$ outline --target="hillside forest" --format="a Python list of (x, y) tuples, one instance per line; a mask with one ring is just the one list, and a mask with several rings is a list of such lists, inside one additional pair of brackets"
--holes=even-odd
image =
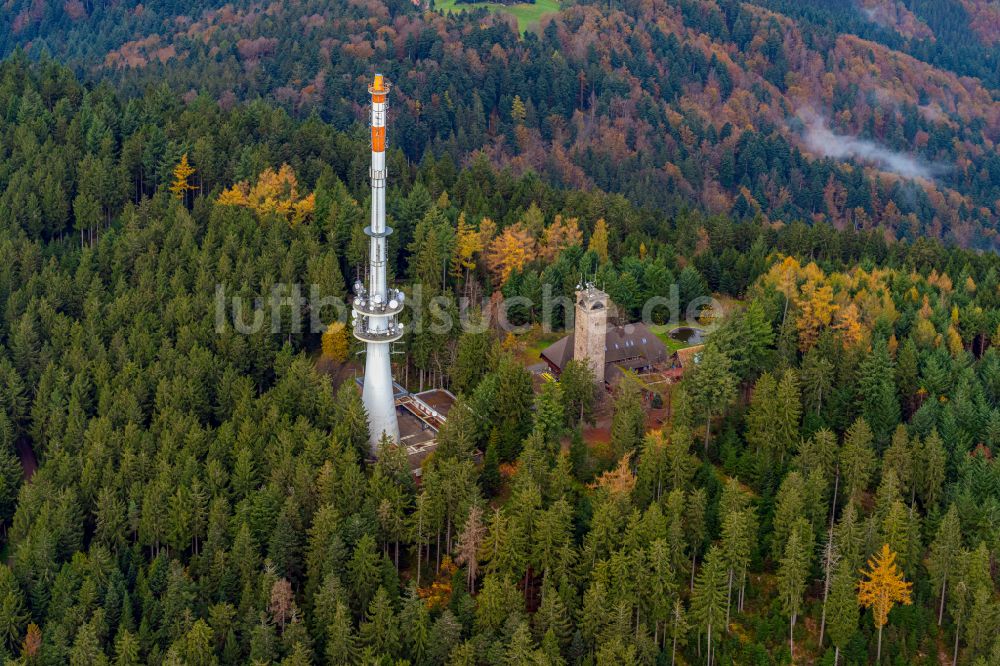
[[(320, 284), (325, 293), (341, 294), (364, 254), (357, 237), (365, 214), (367, 142), (311, 116), (300, 121), (262, 101), (225, 110), (204, 96), (187, 103), (155, 87), (141, 97), (121, 97), (106, 85), (87, 87), (57, 64), (28, 65), (17, 59), (0, 64), (6, 179), (0, 246), (0, 478), (5, 564), (0, 567), (0, 645), (8, 664), (448, 663), (452, 664), (771, 663), (996, 663), (999, 472), (993, 453), (1000, 441), (1000, 277), (997, 256), (942, 246), (938, 241), (888, 242), (880, 232), (638, 209), (620, 195), (555, 188), (534, 175), (494, 169), (484, 157), (461, 169), (446, 155), (413, 163), (393, 152), (390, 221), (397, 229), (391, 259), (397, 279), (443, 293), (530, 294), (544, 283), (570, 295), (580, 274), (595, 274), (625, 311), (676, 282), (685, 300), (712, 292), (742, 300), (714, 333), (701, 362), (672, 392), (673, 419), (648, 433), (640, 386), (626, 381), (601, 405), (583, 365), (536, 393), (508, 338), (487, 332), (409, 335), (402, 374), (448, 387), (460, 397), (417, 486), (398, 450), (366, 464), (367, 420), (353, 382), (335, 385), (314, 364), (320, 337), (281, 326), (247, 336), (215, 327), (214, 286), (226, 282), (248, 298), (265, 295), (272, 282)], [(611, 442), (588, 447), (580, 429), (611, 404)], [(39, 466), (26, 483), (16, 452), (28, 446)]]
[[(523, 35), (494, 13), (445, 16), (405, 3), (148, 4), (11, 0), (0, 8), (0, 583), (0, 662), (21, 665), (403, 664), (593, 666), (692, 664), (1000, 664), (1000, 462), (1000, 259), (994, 251), (998, 193), (995, 27), (989, 2), (868, 2), (865, 22), (828, 2), (570, 4)], [(249, 335), (217, 322), (216, 286), (249, 303), (263, 302), (275, 284), (316, 285), (323, 295), (345, 297), (366, 258), (369, 185), (365, 79), (375, 62), (391, 77), (388, 215), (391, 278), (404, 289), (484, 304), (521, 295), (537, 303), (544, 288), (571, 299), (581, 276), (594, 276), (628, 319), (676, 286), (682, 305), (711, 294), (727, 304), (696, 364), (668, 394), (670, 418), (650, 427), (647, 387), (630, 375), (605, 395), (583, 364), (571, 362), (558, 382), (534, 382), (522, 337), (497, 330), (442, 332), (409, 318), (395, 374), (410, 385), (446, 387), (458, 397), (417, 482), (395, 446), (370, 461), (366, 415), (350, 371), (360, 349), (335, 325), (322, 334), (294, 325), (306, 312), (261, 310), (265, 325)], [(816, 141), (850, 137), (851, 151), (818, 156)], [(511, 320), (535, 331), (542, 313), (520, 306)], [(595, 420), (610, 418), (607, 442), (585, 438)]]
[(428, 152), (463, 166), (480, 154), (514, 174), (538, 173), (555, 186), (620, 192), (635, 205), (678, 213), (693, 209), (743, 220), (828, 222), (838, 228), (881, 229), (889, 238), (937, 237), (969, 247), (996, 249), (1000, 212), (1000, 114), (996, 103), (1000, 80), (1000, 29), (995, 4), (981, 0), (867, 0), (860, 2), (757, 0), (623, 0), (619, 2), (571, 2), (522, 35), (506, 16), (481, 10), (446, 16), (402, 0), (231, 2), (117, 2), (9, 0), (0, 13), (0, 55), (20, 52), (71, 64), (77, 76), (108, 83), (132, 96), (161, 85), (190, 102), (204, 94), (224, 107), (264, 98), (298, 120), (314, 115), (347, 133), (363, 118), (363, 81), (377, 69), (393, 81), (394, 144), (412, 163)]

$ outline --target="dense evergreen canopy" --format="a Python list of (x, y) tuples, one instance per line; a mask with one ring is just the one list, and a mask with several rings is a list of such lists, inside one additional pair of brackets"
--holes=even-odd
[[(367, 144), (314, 116), (298, 119), (261, 101), (224, 110), (205, 96), (183, 103), (160, 87), (126, 100), (105, 86), (87, 87), (54, 63), (28, 67), (18, 58), (0, 64), (0, 190), (0, 511), (7, 564), (0, 566), (0, 656), (23, 664), (462, 663), (768, 663), (807, 658), (863, 663), (876, 655), (904, 663), (935, 663), (942, 648), (963, 663), (994, 663), (999, 656), (995, 567), (1000, 541), (1000, 354), (1000, 259), (931, 242), (889, 243), (880, 233), (633, 208), (622, 196), (553, 187), (536, 176), (496, 170), (483, 158), (460, 170), (448, 155), (412, 162), (393, 152), (392, 270), (405, 285), (416, 279), (438, 294), (537, 296), (544, 284), (570, 296), (581, 274), (595, 275), (627, 313), (677, 283), (684, 302), (711, 292), (741, 299), (711, 338), (704, 363), (670, 393), (674, 416), (661, 432), (644, 433), (642, 392), (628, 379), (612, 397), (611, 443), (589, 446), (580, 433), (596, 410), (586, 367), (575, 365), (536, 396), (512, 335), (431, 331), (409, 335), (403, 378), (450, 387), (460, 395), (417, 487), (398, 449), (365, 464), (366, 421), (356, 388), (316, 370), (321, 333), (295, 328), (290, 310), (249, 336), (216, 322), (216, 284), (252, 304), (276, 282), (318, 284), (325, 295), (343, 295), (365, 253), (357, 235), (365, 217)], [(887, 544), (913, 595), (878, 624), (856, 599), (859, 570)], [(16, 452), (33, 449), (39, 468), (24, 484)], [(514, 323), (535, 324), (541, 313), (529, 306), (510, 313)]]

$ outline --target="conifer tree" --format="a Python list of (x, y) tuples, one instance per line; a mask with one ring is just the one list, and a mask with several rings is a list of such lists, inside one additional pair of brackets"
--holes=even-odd
[(778, 462), (783, 465), (786, 457), (793, 451), (799, 439), (799, 435), (801, 411), (800, 388), (798, 375), (793, 369), (786, 369), (778, 383), (776, 395), (777, 403), (777, 411), (774, 415), (774, 424), (773, 445), (776, 451)]
[(920, 467), (922, 480), (921, 496), (925, 508), (931, 508), (937, 505), (941, 495), (941, 491), (945, 477), (947, 456), (943, 443), (935, 428), (925, 439), (921, 451)]
[(536, 636), (541, 636), (544, 642), (544, 635), (551, 633), (557, 644), (557, 647), (561, 650), (568, 646), (571, 638), (573, 628), (567, 608), (556, 589), (547, 578), (543, 585), (541, 602), (537, 611), (532, 618)]
[(467, 566), (467, 588), (470, 592), (475, 590), (475, 586), (478, 569), (478, 561), (479, 551), (486, 533), (486, 529), (482, 522), (482, 509), (474, 504), (469, 511), (461, 534), (458, 539), (456, 559), (457, 564)]
[(522, 596), (517, 590), (513, 582), (496, 574), (490, 574), (485, 577), (482, 588), (476, 599), (475, 622), (478, 629), (482, 631), (496, 631), (512, 616), (518, 616), (522, 615), (523, 601)]
[(775, 402), (777, 390), (777, 382), (771, 373), (765, 372), (758, 378), (754, 388), (750, 405), (746, 418), (746, 438), (747, 444), (753, 451), (756, 456), (761, 457), (769, 450), (772, 432), (777, 409)]
[(616, 388), (610, 434), (613, 456), (617, 460), (627, 453), (634, 452), (641, 443), (645, 433), (645, 411), (642, 404), (641, 390), (635, 381), (631, 377), (625, 376)]
[(561, 374), (559, 380), (561, 386), (566, 407), (566, 413), (571, 425), (576, 425), (584, 421), (591, 421), (598, 398), (598, 392), (597, 381), (588, 364), (576, 359), (568, 361)]
[(846, 496), (852, 500), (856, 500), (867, 487), (876, 463), (875, 453), (872, 449), (872, 433), (867, 423), (863, 418), (858, 418), (845, 434), (845, 441), (840, 453), (840, 469), (845, 485)]
[(545, 441), (551, 446), (558, 448), (558, 441), (563, 431), (565, 422), (564, 397), (561, 384), (556, 382), (545, 382), (535, 400), (535, 428), (540, 431)]
[(959, 643), (964, 624), (967, 620), (971, 605), (971, 596), (970, 587), (966, 580), (960, 579), (953, 584), (949, 593), (949, 612), (955, 624), (952, 666), (957, 666), (958, 661)]
[(994, 600), (994, 592), (992, 584), (988, 585), (981, 585), (974, 590), (972, 596), (972, 604), (966, 629), (966, 640), (970, 657), (974, 659), (981, 657), (995, 635), (1000, 617), (1000, 608)]
[(807, 410), (812, 412), (817, 416), (821, 415), (823, 407), (833, 390), (834, 368), (833, 364), (824, 356), (819, 347), (813, 347), (804, 355), (800, 372), (803, 392), (803, 399)]
[(588, 245), (588, 251), (596, 254), (600, 263), (603, 264), (608, 261), (609, 253), (608, 247), (609, 245), (609, 234), (607, 224), (603, 217), (597, 220)]
[(348, 564), (348, 572), (352, 591), (358, 610), (367, 609), (371, 600), (380, 586), (379, 556), (375, 540), (370, 534), (364, 534), (358, 542)]
[(805, 487), (801, 475), (797, 472), (790, 472), (783, 481), (777, 495), (773, 524), (773, 530), (771, 540), (771, 555), (773, 560), (778, 561), (783, 557), (786, 543), (795, 525), (796, 519), (806, 514), (805, 495)]
[(686, 639), (689, 627), (687, 620), (687, 614), (680, 599), (677, 599), (674, 603), (671, 613), (670, 622), (670, 636), (672, 644), (671, 649), (671, 666), (675, 664), (678, 644), (682, 646), (686, 643)]
[(707, 648), (706, 663), (709, 666), (713, 663), (713, 651), (714, 643), (725, 620), (726, 590), (726, 569), (721, 550), (713, 545), (709, 550), (695, 583), (691, 601), (691, 615), (698, 623), (699, 629), (705, 632)]
[[(750, 509), (737, 510), (726, 512), (722, 519), (722, 525), (721, 548), (727, 568), (727, 597), (726, 624), (728, 628), (734, 583), (742, 587), (746, 569), (749, 564), (753, 544), (756, 539), (756, 521), (753, 516)], [(739, 595), (742, 599), (742, 590)]]
[(951, 505), (942, 520), (940, 524), (934, 540), (931, 544), (927, 567), (935, 587), (939, 589), (938, 622), (939, 627), (942, 621), (949, 579), (961, 555), (961, 527), (956, 507)]
[(915, 497), (916, 489), (915, 479), (916, 475), (916, 456), (906, 429), (901, 423), (896, 429), (892, 437), (890, 445), (883, 457), (883, 470), (892, 469), (900, 486), (900, 492), (911, 497)]
[(465, 332), (458, 339), (456, 347), (455, 361), (451, 368), (452, 388), (454, 392), (470, 395), (483, 377), (490, 369), (493, 346), (490, 332)]
[(852, 570), (846, 562), (841, 562), (832, 579), (829, 597), (827, 604), (827, 613), (830, 639), (835, 649), (834, 666), (838, 663), (841, 649), (847, 646), (857, 629), (858, 621), (858, 605), (856, 597), (856, 584)]
[(819, 645), (823, 644), (826, 629), (828, 604), (833, 574), (840, 560), (839, 551), (835, 542), (832, 525), (823, 544), (821, 554), (824, 576), (822, 606), (819, 639)]
[(789, 617), (789, 641), (790, 653), (794, 663), (794, 630), (798, 615), (801, 611), (807, 580), (811, 564), (813, 543), (811, 525), (803, 518), (799, 518), (794, 523), (785, 545), (778, 572), (778, 588), (784, 610)]
[(339, 603), (336, 608), (332, 622), (326, 630), (327, 641), (325, 653), (327, 661), (332, 666), (347, 666), (354, 663), (358, 647), (352, 624), (349, 610), (345, 604)]
[(705, 539), (705, 517), (707, 505), (706, 493), (702, 487), (689, 492), (684, 503), (684, 524), (687, 542), (691, 555), (691, 588), (693, 592), (695, 576), (697, 557), (701, 550)]
[(902, 573), (895, 565), (896, 554), (891, 551), (888, 544), (884, 544), (881, 549), (868, 563), (868, 570), (863, 573), (865, 577), (858, 585), (858, 602), (862, 607), (873, 609), (874, 622), (878, 632), (877, 661), (881, 660), (881, 646), (882, 630), (888, 620), (889, 612), (897, 602), (908, 606), (911, 602), (911, 592), (912, 584), (904, 580)]
[(704, 415), (705, 430), (704, 448), (707, 455), (711, 434), (711, 417), (725, 409), (736, 397), (736, 377), (730, 372), (730, 361), (727, 355), (709, 343), (702, 353), (700, 361), (685, 377), (683, 383), (687, 392), (699, 411)]
[(900, 413), (896, 387), (894, 380), (895, 375), (893, 362), (889, 354), (887, 345), (884, 339), (878, 339), (873, 343), (871, 353), (866, 355), (859, 368), (858, 401), (861, 411), (873, 433), (875, 441), (882, 445), (888, 440), (890, 434), (899, 421)]
[(183, 201), (188, 191), (195, 190), (198, 188), (189, 182), (190, 178), (197, 170), (188, 163), (188, 154), (184, 153), (181, 158), (179, 163), (175, 166), (172, 172), (173, 176), (173, 180), (169, 188), (175, 198)]
[(363, 622), (360, 628), (360, 637), (362, 645), (373, 650), (374, 654), (392, 658), (398, 654), (400, 641), (398, 621), (385, 588), (380, 586), (369, 606)]

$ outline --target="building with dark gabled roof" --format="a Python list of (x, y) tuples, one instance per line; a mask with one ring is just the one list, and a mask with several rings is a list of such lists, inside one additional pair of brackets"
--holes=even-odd
[[(645, 324), (637, 323), (620, 326), (607, 325), (607, 295), (590, 285), (578, 292), (574, 332), (556, 342), (541, 352), (541, 357), (557, 376), (573, 357), (587, 362), (606, 386), (614, 385), (624, 369), (639, 372), (648, 371), (666, 362), (668, 355), (666, 346)], [(580, 334), (587, 338), (586, 344), (577, 344), (577, 338)], [(603, 344), (594, 336), (603, 331)]]

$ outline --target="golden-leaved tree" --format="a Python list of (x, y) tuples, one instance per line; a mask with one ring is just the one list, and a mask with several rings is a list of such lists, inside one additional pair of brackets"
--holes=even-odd
[(872, 608), (876, 627), (878, 631), (877, 661), (880, 661), (882, 630), (888, 620), (888, 614), (896, 603), (907, 605), (911, 604), (911, 594), (912, 584), (904, 580), (902, 572), (895, 564), (896, 554), (890, 549), (888, 544), (884, 544), (880, 551), (868, 562), (869, 571), (862, 571), (865, 578), (858, 584), (858, 602), (864, 608)]
[(818, 339), (821, 332), (831, 323), (832, 317), (837, 308), (833, 300), (833, 294), (832, 287), (827, 284), (820, 286), (813, 282), (807, 282), (802, 289), (802, 297), (796, 302), (801, 312), (796, 322), (799, 335), (799, 345), (800, 351), (805, 352), (814, 346)]
[(486, 258), (487, 265), (497, 279), (499, 284), (504, 284), (513, 272), (522, 268), (528, 263), (535, 259), (536, 249), (536, 243), (529, 231), (519, 222), (504, 229), (502, 233), (491, 241)]
[(476, 256), (483, 248), (480, 232), (471, 225), (467, 223), (465, 213), (461, 212), (459, 216), (451, 262), (451, 276), (457, 282), (463, 281), (467, 283), (469, 275), (476, 266)]
[(343, 322), (335, 321), (330, 324), (322, 336), (322, 353), (323, 357), (336, 363), (342, 363), (346, 361), (348, 356), (349, 347), (348, 330)]
[(596, 223), (588, 245), (588, 251), (594, 251), (598, 256), (601, 263), (606, 263), (608, 259), (608, 242), (609, 238), (608, 233), (607, 224), (604, 218), (599, 218)]
[(547, 263), (554, 262), (564, 249), (582, 244), (582, 237), (577, 218), (564, 218), (560, 215), (556, 215), (554, 222), (544, 230), (542, 244), (540, 250), (540, 258)]
[(285, 218), (289, 223), (294, 225), (312, 217), (315, 212), (315, 194), (301, 195), (294, 172), (288, 164), (283, 164), (278, 171), (268, 168), (261, 173), (256, 184), (251, 187), (247, 181), (242, 181), (223, 191), (216, 202), (221, 205), (245, 207), (255, 211), (260, 216), (277, 215)]
[(188, 181), (197, 170), (189, 164), (187, 153), (183, 153), (180, 161), (174, 168), (172, 173), (173, 180), (169, 188), (175, 198), (183, 201), (188, 191), (198, 189)]

